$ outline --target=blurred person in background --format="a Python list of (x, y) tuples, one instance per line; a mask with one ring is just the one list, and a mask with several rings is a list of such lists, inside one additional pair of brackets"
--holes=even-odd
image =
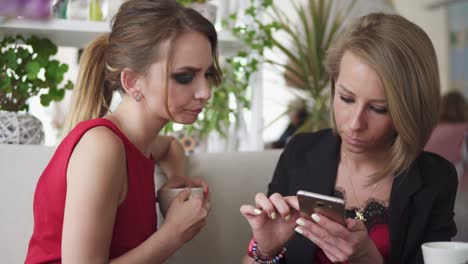
[(425, 148), (426, 151), (432, 152), (440, 155), (454, 164), (458, 173), (460, 184), (460, 188), (464, 188), (468, 190), (466, 182), (468, 181), (468, 160), (466, 147), (468, 131), (468, 104), (462, 93), (458, 91), (451, 91), (442, 97), (441, 111), (438, 125), (434, 129), (430, 138)]
[(459, 180), (459, 184), (454, 211), (455, 214), (454, 219), (458, 230), (457, 235), (452, 239), (455, 241), (468, 241), (468, 225), (465, 220), (468, 216), (468, 149), (468, 104), (462, 93), (458, 91), (451, 91), (442, 97), (441, 111), (438, 124), (435, 128), (424, 150), (439, 154), (454, 164), (457, 170)]
[(301, 99), (297, 99), (292, 101), (288, 105), (288, 111), (289, 123), (286, 129), (282, 133), (278, 139), (265, 145), (265, 149), (279, 149), (284, 148), (288, 141), (304, 123), (306, 119), (308, 114), (305, 101)]

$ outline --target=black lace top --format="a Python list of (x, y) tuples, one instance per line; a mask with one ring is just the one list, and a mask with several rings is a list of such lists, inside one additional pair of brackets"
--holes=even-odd
[[(365, 203), (364, 214), (364, 218), (366, 219), (365, 223), (368, 230), (369, 231), (374, 225), (379, 224), (388, 224), (389, 220), (388, 207), (388, 202), (379, 200), (371, 198)], [(333, 196), (342, 199), (346, 201), (346, 194), (344, 190), (338, 187), (334, 192)], [(356, 218), (356, 211), (359, 209), (355, 207), (346, 208), (346, 218)]]

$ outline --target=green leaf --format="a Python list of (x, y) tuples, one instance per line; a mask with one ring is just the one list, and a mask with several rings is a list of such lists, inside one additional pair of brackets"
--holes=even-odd
[(49, 106), (51, 101), (52, 101), (51, 96), (47, 94), (44, 94), (40, 95), (40, 101), (41, 105), (45, 106)]
[(69, 90), (73, 89), (74, 85), (73, 84), (69, 79), (65, 85), (64, 85), (63, 89), (68, 90)]
[(28, 83), (22, 82), (20, 83), (19, 84), (17, 88), (18, 92), (22, 94), (28, 94), (29, 88), (29, 87)]
[(222, 28), (224, 28), (228, 27), (229, 23), (226, 19), (222, 19), (221, 24)]
[(68, 72), (69, 68), (70, 67), (66, 64), (60, 64), (59, 68), (58, 69), (59, 73), (62, 75), (67, 72)]
[(6, 74), (4, 75), (0, 75), (0, 89), (5, 89), (11, 85), (11, 81), (10, 76), (9, 78)]
[(36, 79), (41, 68), (41, 67), (39, 63), (35, 61), (30, 61), (32, 62), (28, 62), (26, 65), (27, 78), (31, 80), (32, 80)]
[(232, 14), (228, 17), (232, 20), (237, 20), (237, 14), (235, 13)]
[(18, 57), (24, 60), (25, 60), (30, 56), (31, 56), (30, 52), (26, 49), (21, 47), (18, 47), (17, 53), (16, 51)]
[(6, 60), (7, 66), (7, 68), (9, 68), (15, 71), (16, 70), (18, 66), (16, 53), (15, 53), (13, 49), (10, 49), (5, 52), (4, 56)]
[(60, 74), (59, 69), (59, 62), (55, 60), (54, 61), (50, 61), (46, 69), (45, 73), (45, 77), (49, 80), (54, 82), (59, 83), (58, 78)]

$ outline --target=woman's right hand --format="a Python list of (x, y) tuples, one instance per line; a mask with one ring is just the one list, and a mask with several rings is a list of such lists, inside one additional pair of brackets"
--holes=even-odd
[(206, 223), (207, 217), (211, 207), (209, 192), (205, 192), (203, 200), (201, 197), (195, 196), (189, 199), (190, 195), (190, 189), (186, 189), (180, 193), (174, 198), (169, 207), (165, 216), (165, 220), (161, 228), (168, 228), (171, 234), (175, 236), (180, 245), (182, 245), (189, 241), (196, 235), (199, 233)]
[(277, 254), (294, 233), (294, 228), (297, 226), (296, 221), (299, 217), (299, 212), (292, 208), (298, 208), (297, 204), (298, 202), (296, 196), (290, 196), (284, 197), (277, 193), (273, 194), (269, 197), (262, 193), (258, 193), (255, 198), (255, 202), (256, 206), (248, 205), (242, 205), (240, 211), (248, 221), (252, 229), (253, 235), (257, 242), (257, 245), (260, 255), (264, 257), (271, 257)]

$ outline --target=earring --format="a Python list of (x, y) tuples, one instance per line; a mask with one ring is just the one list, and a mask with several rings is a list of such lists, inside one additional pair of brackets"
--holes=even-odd
[(141, 96), (140, 95), (136, 95), (135, 99), (137, 102), (141, 101)]

